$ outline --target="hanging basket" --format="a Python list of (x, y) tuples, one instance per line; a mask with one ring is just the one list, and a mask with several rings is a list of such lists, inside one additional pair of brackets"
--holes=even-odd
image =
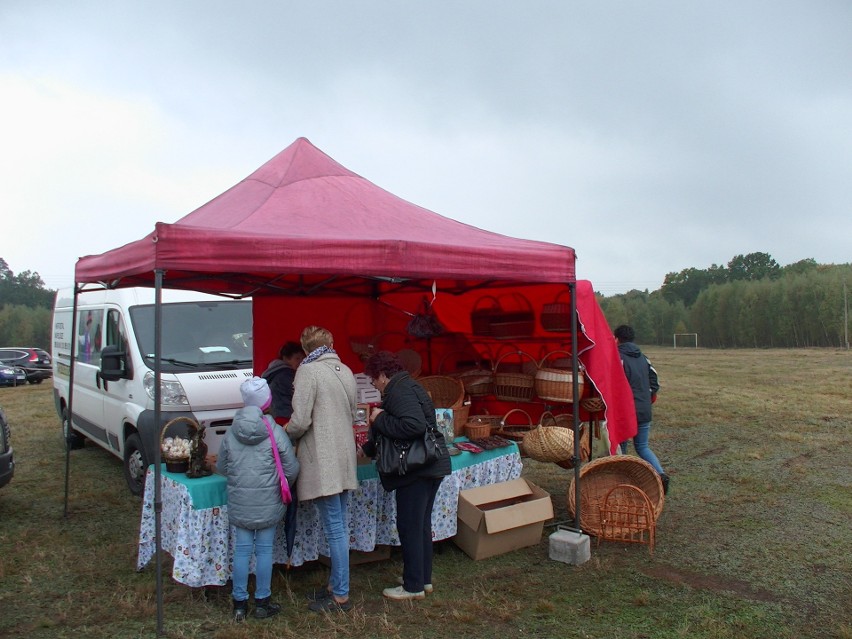
[[(497, 399), (512, 402), (531, 402), (534, 394), (535, 374), (526, 372), (524, 365), (523, 357), (534, 363), (534, 358), (522, 350), (507, 352), (498, 359), (494, 368), (494, 394)], [(510, 369), (509, 364), (505, 364), (501, 367), (504, 359), (511, 355), (517, 355), (521, 360), (520, 370)]]
[(498, 299), (499, 310), (491, 316), (490, 325), (490, 333), (493, 337), (501, 339), (512, 339), (529, 337), (533, 335), (535, 327), (535, 314), (532, 306), (528, 299), (519, 293), (513, 293), (502, 296)]
[(550, 332), (571, 332), (571, 327), (570, 302), (563, 301), (566, 295), (570, 300), (570, 290), (562, 290), (556, 297), (553, 302), (544, 304), (540, 316), (540, 321), (543, 329)]
[(472, 334), (482, 336), (491, 336), (491, 321), (493, 316), (502, 310), (498, 301), (495, 297), (486, 295), (480, 298), (475, 302), (470, 314)]
[[(533, 423), (532, 419), (528, 413), (522, 409), (512, 409), (503, 416), (499, 423), (499, 427), (496, 434), (507, 439), (519, 442), (523, 442), (527, 434), (531, 432), (536, 427)], [(516, 414), (523, 415), (521, 423), (510, 423), (510, 418)]]
[[(569, 351), (552, 351), (543, 357), (536, 372), (534, 382), (535, 394), (541, 399), (552, 402), (569, 403), (573, 402), (573, 386), (572, 371), (568, 369), (545, 366), (548, 358), (555, 354), (560, 353), (570, 356)], [(578, 396), (582, 397), (584, 380), (584, 367), (579, 363), (578, 386)]]
[(437, 375), (423, 377), (417, 380), (429, 394), (435, 407), (438, 408), (453, 408), (463, 405), (465, 392), (463, 384), (459, 380), (448, 376)]
[[(625, 455), (617, 455), (596, 459), (582, 466), (580, 473), (581, 504), (580, 509), (581, 528), (586, 532), (597, 537), (602, 535), (602, 524), (600, 516), (601, 508), (608, 492), (614, 487), (623, 484), (635, 486), (645, 492), (653, 507), (655, 522), (663, 510), (664, 502), (663, 486), (659, 476), (651, 465), (638, 457)], [(567, 493), (569, 517), (575, 515), (575, 481), (572, 477)]]

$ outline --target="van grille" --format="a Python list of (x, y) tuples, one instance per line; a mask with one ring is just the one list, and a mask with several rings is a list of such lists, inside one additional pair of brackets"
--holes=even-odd
[(199, 374), (198, 378), (201, 380), (234, 379), (235, 379), (239, 376), (234, 372), (222, 372), (220, 373), (213, 373)]

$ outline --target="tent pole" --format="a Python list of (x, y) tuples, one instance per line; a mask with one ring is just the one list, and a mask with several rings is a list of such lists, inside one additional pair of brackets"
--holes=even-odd
[(574, 528), (578, 531), (582, 531), (581, 525), (580, 468), (582, 463), (581, 452), (579, 410), (579, 376), (578, 353), (578, 337), (577, 332), (578, 328), (576, 300), (576, 281), (568, 284), (570, 295), (571, 337), (573, 395), (572, 402), (574, 441), (574, 451), (575, 507)]
[[(63, 517), (68, 518), (70, 471), (70, 442), (72, 418), (73, 413), (74, 381), (76, 349), (77, 312), (79, 287), (76, 281), (73, 290), (72, 318), (70, 338), (71, 342), (70, 351), (68, 405), (67, 404), (68, 418), (68, 432), (63, 434), (65, 441), (65, 478), (64, 501), (64, 510)], [(66, 425), (63, 422), (63, 431)]]
[[(164, 636), (163, 619), (163, 588), (162, 555), (161, 518), (162, 505), (161, 484), (161, 452), (158, 443), (154, 448), (154, 491), (156, 576), (157, 622), (157, 636)], [(157, 426), (158, 434), (161, 422), (161, 359), (162, 309), (161, 304), (162, 292), (163, 270), (155, 268), (155, 319), (154, 352), (155, 361), (154, 370), (154, 422)], [(154, 441), (159, 442), (159, 435)]]

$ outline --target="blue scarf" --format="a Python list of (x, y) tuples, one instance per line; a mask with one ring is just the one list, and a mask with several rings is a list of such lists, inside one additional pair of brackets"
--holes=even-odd
[(316, 360), (324, 354), (329, 353), (336, 354), (335, 350), (327, 346), (321, 346), (314, 350), (309, 354), (307, 356), (300, 364), (300, 366), (306, 364), (310, 363)]

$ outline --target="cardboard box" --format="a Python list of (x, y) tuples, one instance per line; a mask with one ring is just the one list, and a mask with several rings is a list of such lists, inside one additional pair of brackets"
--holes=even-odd
[(465, 490), (459, 493), (458, 514), (458, 527), (454, 542), (475, 561), (540, 543), (542, 537), (544, 522), (554, 516), (552, 501), (549, 493), (523, 478)]

